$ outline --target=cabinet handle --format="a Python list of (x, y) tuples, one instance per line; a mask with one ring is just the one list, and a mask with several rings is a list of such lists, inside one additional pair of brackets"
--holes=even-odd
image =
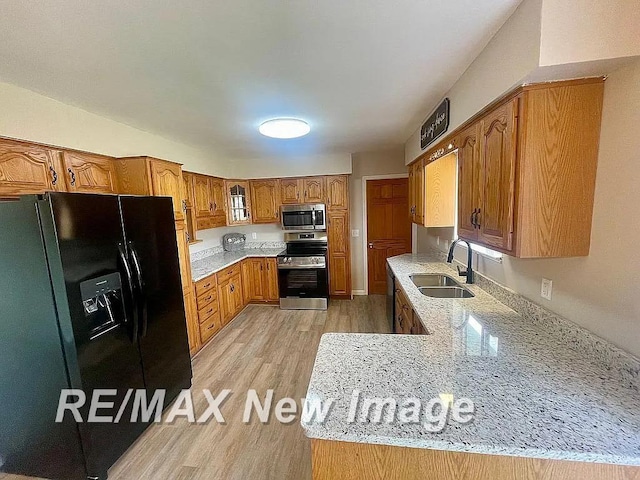
[(53, 167), (54, 166), (49, 166), (50, 171), (52, 179), (51, 184), (55, 186), (57, 183), (58, 179), (58, 175), (56, 171)]
[(209, 206), (209, 210), (212, 211), (213, 209), (214, 208), (212, 203), (210, 202)]
[(481, 209), (478, 209), (475, 215), (475, 225), (479, 230), (481, 226), (481, 224), (479, 222), (478, 218), (481, 212)]
[(187, 243), (190, 243), (191, 241), (191, 237), (188, 231), (186, 234)]
[(236, 287), (232, 284), (231, 286), (230, 284), (230, 292), (234, 292), (235, 288)]
[(474, 209), (471, 215), (470, 216), (470, 222), (474, 228), (476, 227), (475, 220), (475, 216), (477, 212), (477, 208), (474, 208)]
[(182, 202), (182, 208), (183, 212), (186, 212), (187, 208), (187, 204), (186, 200), (183, 199)]
[(207, 326), (207, 330), (213, 329), (215, 326), (215, 324), (211, 324), (208, 328)]
[(215, 202), (213, 202), (213, 210), (217, 210), (217, 203)]
[(73, 170), (70, 168), (68, 168), (68, 173), (70, 174), (71, 182), (71, 186), (75, 186), (76, 180), (75, 174)]

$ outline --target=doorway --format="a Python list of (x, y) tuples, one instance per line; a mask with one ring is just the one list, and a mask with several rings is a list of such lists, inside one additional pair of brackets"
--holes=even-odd
[(366, 181), (366, 200), (367, 270), (368, 294), (386, 294), (387, 285), (386, 272), (386, 261), (389, 257), (411, 252), (411, 226), (408, 203), (409, 199), (408, 177), (373, 180)]

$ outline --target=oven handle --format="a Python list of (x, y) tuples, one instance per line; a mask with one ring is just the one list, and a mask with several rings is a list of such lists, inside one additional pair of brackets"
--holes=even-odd
[(326, 268), (326, 264), (323, 266), (318, 265), (310, 266), (296, 266), (284, 265), (282, 266), (278, 265), (278, 270), (325, 270)]

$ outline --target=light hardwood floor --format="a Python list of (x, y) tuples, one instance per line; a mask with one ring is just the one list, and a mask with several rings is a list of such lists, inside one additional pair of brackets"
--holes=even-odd
[[(255, 389), (262, 399), (269, 388), (274, 390), (274, 402), (283, 397), (304, 398), (321, 334), (328, 332), (388, 333), (391, 329), (386, 320), (384, 296), (362, 296), (352, 300), (331, 301), (328, 311), (281, 311), (277, 307), (250, 305), (206, 346), (193, 361), (193, 396), (196, 413), (202, 413), (208, 404), (201, 391), (208, 388), (214, 396), (225, 388), (234, 391), (221, 408), (227, 424), (222, 426), (213, 421), (202, 425), (190, 424), (181, 419), (172, 424), (152, 425), (109, 471), (109, 480), (151, 479), (200, 480), (245, 480), (276, 479), (307, 480), (311, 478), (311, 461), (310, 442), (304, 435), (299, 423), (299, 415), (292, 424), (284, 425), (274, 419), (263, 425), (255, 415), (248, 424), (242, 422), (247, 389)], [(0, 474), (2, 480), (17, 480), (26, 478)]]

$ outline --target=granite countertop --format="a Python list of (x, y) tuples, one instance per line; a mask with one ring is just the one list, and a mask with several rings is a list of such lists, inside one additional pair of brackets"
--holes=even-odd
[[(628, 365), (605, 364), (586, 348), (574, 348), (582, 340), (568, 337), (565, 329), (526, 318), (498, 301), (475, 284), (468, 287), (476, 297), (467, 299), (439, 299), (423, 296), (408, 278), (411, 273), (443, 273), (459, 278), (449, 266), (430, 257), (409, 254), (391, 258), (389, 263), (398, 281), (430, 335), (326, 334), (322, 336), (306, 399), (336, 401), (325, 422), (303, 420), (303, 427), (310, 438), (478, 453), (634, 465), (640, 465), (640, 395), (637, 377), (628, 378)], [(347, 422), (353, 390), (360, 390), (361, 398), (392, 397), (400, 400), (417, 396), (424, 404), (433, 398), (468, 398), (475, 403), (475, 420), (464, 425), (451, 420), (441, 433), (429, 433), (422, 423)]]
[(283, 251), (283, 247), (275, 248), (247, 248), (243, 250), (235, 252), (222, 252), (207, 256), (198, 260), (191, 262), (192, 280), (196, 282), (213, 274), (246, 258), (253, 257), (275, 257)]

